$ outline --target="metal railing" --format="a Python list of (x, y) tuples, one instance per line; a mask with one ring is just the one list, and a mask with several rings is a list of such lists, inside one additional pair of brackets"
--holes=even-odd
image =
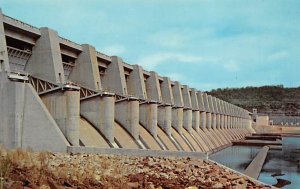
[(28, 61), (32, 54), (31, 50), (23, 50), (8, 46), (7, 47), (8, 57), (9, 59), (10, 67), (12, 71), (23, 71)]
[(53, 91), (61, 88), (63, 87), (56, 84), (51, 83), (53, 82), (46, 81), (42, 79), (37, 78), (32, 76), (28, 76), (28, 81), (33, 87), (39, 95), (47, 93), (51, 91)]

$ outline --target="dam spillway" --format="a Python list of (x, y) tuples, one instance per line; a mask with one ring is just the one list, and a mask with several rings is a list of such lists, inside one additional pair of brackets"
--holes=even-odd
[(166, 77), (158, 75), (157, 72), (144, 70), (141, 66), (128, 64), (117, 56), (108, 56), (96, 50), (92, 45), (86, 44), (80, 45), (59, 36), (58, 32), (47, 27), (37, 28), (5, 15), (0, 10), (0, 138), (0, 143), (8, 148), (30, 148), (37, 151), (43, 150), (61, 152), (66, 152), (69, 147), (81, 146), (103, 148), (145, 149), (169, 151), (201, 152), (210, 153), (230, 145), (233, 140), (241, 139), (245, 136), (253, 132), (250, 113), (246, 110), (200, 91)]

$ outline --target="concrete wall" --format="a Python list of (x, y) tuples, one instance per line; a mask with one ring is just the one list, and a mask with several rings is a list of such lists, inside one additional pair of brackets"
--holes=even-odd
[(268, 126), (269, 124), (269, 116), (257, 116), (256, 121), (256, 125)]
[(272, 124), (275, 125), (284, 125), (295, 126), (299, 126), (300, 124), (300, 116), (273, 116), (271, 115), (269, 119), (270, 119), (270, 123), (272, 120)]
[(0, 134), (1, 132), (0, 143), (9, 148), (30, 148), (36, 151), (40, 151), (47, 150), (51, 151), (64, 152), (69, 144), (62, 132), (40, 98), (30, 84), (18, 82), (12, 82), (3, 78), (3, 74), (1, 74), (0, 106), (0, 119), (1, 117), (0, 126)]

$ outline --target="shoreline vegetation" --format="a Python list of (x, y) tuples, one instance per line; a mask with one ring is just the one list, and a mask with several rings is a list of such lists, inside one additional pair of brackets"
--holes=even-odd
[(250, 87), (234, 88), (228, 88), (211, 90), (208, 94), (216, 97), (236, 105), (245, 109), (251, 112), (255, 107), (258, 111), (258, 113), (263, 113), (275, 115), (300, 116), (300, 87), (294, 88), (286, 88), (282, 85), (276, 85), (272, 86)]

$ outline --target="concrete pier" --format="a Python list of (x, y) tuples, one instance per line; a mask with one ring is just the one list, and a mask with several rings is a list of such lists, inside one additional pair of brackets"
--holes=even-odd
[(63, 92), (59, 91), (60, 92), (47, 94), (41, 97), (43, 101), (46, 106), (63, 133), (66, 137), (67, 139), (72, 145), (79, 146), (79, 126), (80, 118), (79, 114), (80, 108), (80, 100), (79, 91), (67, 91)]
[(259, 152), (256, 156), (248, 166), (245, 171), (244, 174), (255, 179), (258, 179), (259, 176), (264, 163), (268, 152), (269, 151), (269, 147), (268, 146), (264, 146)]
[(115, 110), (115, 100), (114, 96), (95, 96), (97, 97), (86, 99), (81, 101), (80, 108), (80, 114), (85, 118), (91, 122), (103, 135), (112, 145), (114, 142), (114, 138), (115, 132), (114, 128), (115, 122), (114, 118)]

